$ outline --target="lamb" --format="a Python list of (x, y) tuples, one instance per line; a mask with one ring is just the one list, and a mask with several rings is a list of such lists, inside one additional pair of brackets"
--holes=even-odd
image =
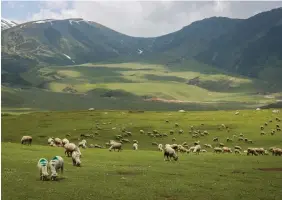
[(164, 161), (171, 161), (171, 157), (172, 158), (176, 161), (178, 160), (178, 156), (175, 151), (170, 145), (166, 145), (164, 151)]
[(73, 166), (77, 166), (80, 167), (81, 166), (80, 153), (76, 151), (73, 151), (72, 154), (72, 158)]
[(109, 151), (113, 151), (111, 150), (114, 149), (114, 152), (117, 148), (118, 152), (122, 150), (122, 143), (117, 142), (113, 140), (109, 140), (111, 141), (109, 143), (111, 144), (111, 148), (110, 146)]
[(57, 176), (58, 176), (57, 173), (58, 170), (61, 170), (61, 174), (63, 174), (64, 165), (64, 161), (62, 157), (60, 156), (56, 156), (50, 160), (49, 165), (51, 172), (51, 180), (56, 180)]
[(24, 144), (31, 145), (32, 141), (32, 137), (30, 136), (23, 136), (21, 140), (21, 144)]
[(39, 170), (40, 176), (40, 180), (47, 180), (48, 175), (49, 177), (48, 170), (48, 160), (44, 158), (40, 158), (38, 162), (37, 166)]
[(65, 155), (66, 153), (69, 158), (74, 150), (75, 151), (76, 151), (81, 155), (80, 149), (73, 143), (69, 143), (64, 145), (65, 151)]
[(162, 144), (158, 144), (158, 149), (159, 151), (163, 151), (163, 145)]
[(63, 147), (64, 145), (69, 143), (69, 140), (65, 138), (62, 140)]
[(215, 153), (222, 153), (223, 152), (222, 148), (218, 147), (215, 147), (214, 150)]
[(198, 144), (197, 144), (194, 149), (193, 152), (194, 153), (199, 154), (199, 153), (201, 150), (201, 146)]
[(138, 144), (137, 143), (133, 143), (133, 150), (138, 150)]

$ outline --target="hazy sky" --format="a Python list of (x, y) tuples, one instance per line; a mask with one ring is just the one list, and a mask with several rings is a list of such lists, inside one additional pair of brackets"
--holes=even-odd
[(2, 17), (19, 22), (23, 22), (31, 20), (36, 20), (50, 18), (56, 19), (73, 18), (82, 18), (100, 23), (117, 31), (133, 36), (158, 36), (178, 30), (194, 21), (200, 20), (208, 17), (217, 16), (221, 16), (233, 18), (247, 18), (260, 12), (270, 10), (278, 7), (282, 7), (282, 1), (240, 1), (242, 2), (234, 1), (230, 2), (226, 1), (2, 1)]

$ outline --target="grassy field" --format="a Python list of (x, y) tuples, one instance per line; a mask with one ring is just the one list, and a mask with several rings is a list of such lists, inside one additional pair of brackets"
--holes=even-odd
[[(277, 200), (282, 198), (282, 171), (262, 171), (257, 168), (281, 168), (281, 158), (274, 156), (252, 156), (229, 154), (218, 155), (213, 153), (211, 149), (207, 149), (208, 152), (199, 155), (189, 154), (179, 154), (179, 162), (164, 162), (162, 153), (156, 151), (156, 146), (152, 146), (151, 142), (164, 143), (172, 143), (172, 137), (179, 144), (186, 142), (190, 145), (196, 140), (200, 140), (201, 144), (209, 143), (215, 146), (219, 143), (212, 142), (212, 138), (219, 137), (220, 141), (232, 148), (236, 145), (240, 145), (244, 150), (248, 147), (263, 147), (267, 149), (272, 146), (282, 147), (281, 131), (271, 137), (270, 132), (278, 122), (273, 121), (265, 129), (266, 135), (260, 136), (260, 127), (264, 122), (277, 117), (282, 117), (280, 113), (275, 114), (268, 110), (255, 111), (251, 110), (243, 110), (236, 116), (233, 111), (195, 112), (180, 113), (176, 112), (157, 112), (129, 113), (125, 111), (107, 111), (39, 112), (16, 115), (10, 114), (2, 117), (2, 199), (53, 199), (59, 196), (63, 199), (190, 199), (212, 199), (216, 200), (235, 199), (258, 199)], [(62, 138), (70, 134), (69, 140), (75, 143), (82, 139), (81, 134), (88, 134), (97, 133), (94, 138), (87, 138), (88, 144), (98, 144), (102, 145), (110, 139), (114, 139), (115, 135), (122, 134), (122, 128), (132, 132), (132, 136), (127, 138), (131, 141), (136, 138), (139, 142), (139, 151), (131, 151), (132, 143), (125, 144), (122, 152), (110, 152), (106, 149), (82, 149), (82, 168), (73, 167), (70, 158), (65, 157), (63, 148), (47, 147), (47, 139), (52, 136)], [(64, 156), (65, 162), (65, 171), (56, 182), (40, 182), (36, 164), (40, 157), (51, 158), (56, 155)], [(226, 143), (226, 137), (231, 137), (243, 133), (246, 138), (253, 140), (253, 145), (238, 141), (235, 136), (233, 143)], [(202, 131), (207, 130), (210, 135), (197, 138), (192, 138), (189, 132), (191, 125)], [(146, 133), (156, 130), (162, 133), (169, 133), (169, 129), (175, 131), (174, 135), (162, 138), (151, 138)], [(19, 145), (22, 135), (31, 135), (33, 139), (33, 146), (28, 146)], [(223, 123), (231, 128), (229, 132), (217, 128)], [(178, 129), (183, 129), (185, 134), (178, 134)], [(178, 128), (173, 127), (176, 122), (181, 126)], [(144, 130), (145, 134), (139, 133), (140, 129)], [(164, 122), (169, 119), (169, 123)]]
[[(4, 99), (3, 107), (16, 108), (30, 108), (40, 110), (56, 110), (85, 109), (84, 105), (97, 108), (106, 109), (131, 109), (135, 108), (140, 109), (151, 110), (152, 106), (144, 102), (144, 96), (155, 97), (171, 100), (179, 100), (187, 103), (179, 105), (172, 105), (162, 104), (158, 106), (161, 110), (175, 110), (183, 105), (182, 109), (189, 109), (196, 110), (191, 103), (200, 105), (198, 107), (204, 107), (200, 104), (205, 104), (205, 109), (209, 108), (228, 109), (230, 108), (235, 109), (253, 108), (271, 103), (275, 103), (277, 99), (281, 98), (281, 90), (260, 80), (248, 78), (225, 72), (192, 60), (185, 60), (174, 64), (163, 63), (155, 64), (142, 62), (122, 63), (91, 63), (79, 65), (46, 67), (42, 68), (35, 68), (20, 75), (26, 81), (39, 88), (27, 88), (21, 89), (8, 86), (2, 86), (3, 91), (2, 95)], [(100, 94), (93, 94), (92, 90), (96, 89), (113, 90), (121, 90), (135, 97), (134, 101), (126, 96), (121, 96), (122, 100), (113, 96), (116, 100), (101, 98)], [(198, 77), (197, 85), (188, 85), (187, 81)], [(84, 94), (88, 94), (88, 98), (84, 98)], [(124, 100), (129, 102), (124, 104)], [(92, 96), (87, 93), (91, 92)]]

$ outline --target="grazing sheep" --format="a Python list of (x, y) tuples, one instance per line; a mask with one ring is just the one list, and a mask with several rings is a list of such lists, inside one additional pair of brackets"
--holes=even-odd
[(254, 142), (252, 140), (248, 140), (248, 143), (252, 144)]
[(172, 138), (172, 142), (175, 142), (177, 140), (174, 138)]
[(276, 128), (276, 131), (281, 131), (281, 128)]
[(122, 139), (121, 141), (124, 143), (130, 143), (129, 139)]
[(238, 115), (239, 113), (239, 111), (235, 112), (235, 115)]
[(222, 153), (223, 152), (222, 148), (218, 147), (215, 147), (214, 150), (215, 153)]
[(268, 123), (266, 122), (263, 124), (266, 126), (268, 126)]
[(140, 130), (140, 134), (144, 134), (144, 131), (142, 130)]
[(49, 145), (49, 146), (56, 147), (58, 146), (54, 143), (54, 142), (53, 140)]
[(159, 151), (163, 151), (163, 145), (162, 144), (158, 144), (158, 149)]
[(276, 128), (280, 128), (279, 124), (276, 124)]
[(138, 145), (138, 141), (137, 140), (133, 140), (133, 143), (137, 143)]
[(226, 140), (228, 142), (233, 142), (233, 140), (227, 137)]
[(243, 149), (239, 146), (235, 146), (234, 149), (242, 150)]
[(217, 137), (213, 138), (214, 143), (215, 142), (218, 142), (219, 141), (218, 137)]
[(222, 147), (224, 146), (224, 143), (219, 143), (219, 146)]
[(133, 150), (138, 150), (138, 144), (137, 143), (133, 143)]
[(54, 138), (49, 138), (48, 140), (48, 144), (52, 144), (50, 143), (54, 142)]
[(200, 152), (204, 153), (208, 152), (204, 149), (203, 148)]
[(76, 151), (73, 151), (72, 154), (72, 158), (73, 166), (77, 166), (80, 167), (81, 166), (80, 153)]
[(55, 138), (54, 141), (55, 144), (59, 147), (63, 146), (62, 141), (60, 138)]
[(169, 123), (169, 120), (165, 120), (166, 123)]
[(259, 128), (262, 130), (264, 130), (264, 127), (262, 126)]
[(282, 156), (282, 149), (280, 148), (273, 148), (272, 151), (272, 155), (278, 156)]
[(248, 148), (247, 151), (247, 155), (251, 155), (249, 154), (257, 156), (258, 154), (254, 148)]
[(87, 143), (86, 140), (81, 140), (83, 141), (79, 142), (78, 147), (81, 147), (85, 149), (87, 147), (86, 144)]
[(271, 130), (271, 135), (274, 135), (275, 134), (275, 130)]
[(241, 151), (239, 149), (235, 149), (234, 152), (236, 154), (241, 154)]
[(194, 149), (193, 152), (194, 153), (199, 154), (199, 153), (201, 150), (201, 146), (198, 144), (197, 144)]
[(184, 132), (181, 128), (179, 131), (179, 134), (183, 134)]
[(208, 135), (209, 135), (208, 131), (206, 129), (203, 133), (203, 134)]
[(63, 147), (64, 145), (69, 143), (69, 140), (65, 138), (62, 140)]
[(64, 145), (65, 151), (65, 156), (67, 154), (68, 157), (70, 157), (73, 151), (76, 151), (80, 153), (81, 156), (81, 154), (80, 149), (73, 143), (69, 143)]
[(195, 146), (193, 146), (188, 149), (189, 152), (193, 152), (195, 148)]
[(170, 130), (170, 135), (173, 135), (174, 133), (174, 131), (172, 130)]
[(118, 152), (122, 150), (122, 143), (117, 142), (113, 140), (109, 140), (111, 141), (109, 143), (111, 144), (111, 148), (110, 146), (109, 151), (113, 151), (111, 150), (114, 149), (114, 152), (117, 148)]
[(240, 137), (244, 137), (244, 136), (241, 132), (239, 135)]
[(243, 137), (239, 137), (238, 140), (239, 141), (243, 141), (245, 139)]
[(263, 131), (261, 131), (260, 135), (265, 135), (265, 132)]
[(254, 148), (255, 151), (260, 155), (264, 155), (265, 151), (264, 148)]
[(200, 136), (197, 134), (192, 134), (192, 138), (198, 138)]
[(179, 124), (177, 123), (175, 123), (175, 127), (179, 127)]
[(223, 147), (222, 149), (224, 154), (225, 152), (229, 153), (233, 153), (232, 152), (231, 148), (227, 147)]
[(276, 121), (278, 122), (282, 121), (277, 117), (276, 116)]
[(166, 145), (164, 149), (164, 161), (171, 161), (171, 157), (172, 158), (176, 161), (178, 160), (178, 155), (177, 155), (175, 150), (169, 145)]
[(26, 145), (24, 144), (31, 145), (32, 141), (32, 137), (30, 136), (23, 136), (21, 140), (21, 144), (23, 144)]
[(204, 147), (208, 148), (212, 148), (212, 145), (208, 144), (204, 144)]
[(177, 150), (182, 153), (187, 153), (190, 151), (181, 145), (178, 145)]
[(56, 156), (50, 160), (49, 165), (51, 172), (51, 180), (55, 180), (57, 177), (58, 176), (57, 173), (58, 170), (61, 170), (61, 174), (63, 174), (64, 165), (64, 161), (62, 157), (60, 156)]
[(37, 166), (39, 170), (40, 176), (40, 180), (47, 180), (48, 175), (49, 177), (48, 170), (48, 160), (44, 158), (40, 158), (38, 162)]

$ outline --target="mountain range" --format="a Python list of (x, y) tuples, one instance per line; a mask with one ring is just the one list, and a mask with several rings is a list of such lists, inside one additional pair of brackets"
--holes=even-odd
[(17, 23), (13, 21), (11, 21), (7, 19), (1, 18), (1, 31), (12, 27), (17, 25)]
[[(163, 36), (147, 38), (127, 36), (95, 22), (82, 19), (68, 19), (60, 20), (50, 19), (28, 22), (18, 25), (1, 20), (2, 34), (2, 53), (2, 82), (11, 85), (30, 85), (37, 88), (46, 82), (46, 77), (39, 76), (37, 72), (33, 75), (36, 79), (45, 79), (36, 84), (22, 74), (40, 70), (49, 66), (54, 70), (58, 66), (78, 66), (90, 63), (140, 63), (157, 64), (165, 66), (171, 70), (177, 70), (181, 64), (181, 70), (185, 70), (185, 65), (192, 64), (194, 68), (198, 67), (198, 72), (208, 68), (218, 70), (218, 74), (246, 77), (263, 87), (263, 92), (280, 92), (282, 68), (282, 7), (265, 12), (260, 13), (247, 19), (232, 19), (224, 17), (213, 17), (194, 22), (178, 31)], [(3, 30), (9, 23), (12, 27)], [(212, 88), (207, 83), (205, 89)], [(191, 66), (187, 66), (186, 71), (190, 70)], [(215, 83), (211, 79), (210, 84)]]

